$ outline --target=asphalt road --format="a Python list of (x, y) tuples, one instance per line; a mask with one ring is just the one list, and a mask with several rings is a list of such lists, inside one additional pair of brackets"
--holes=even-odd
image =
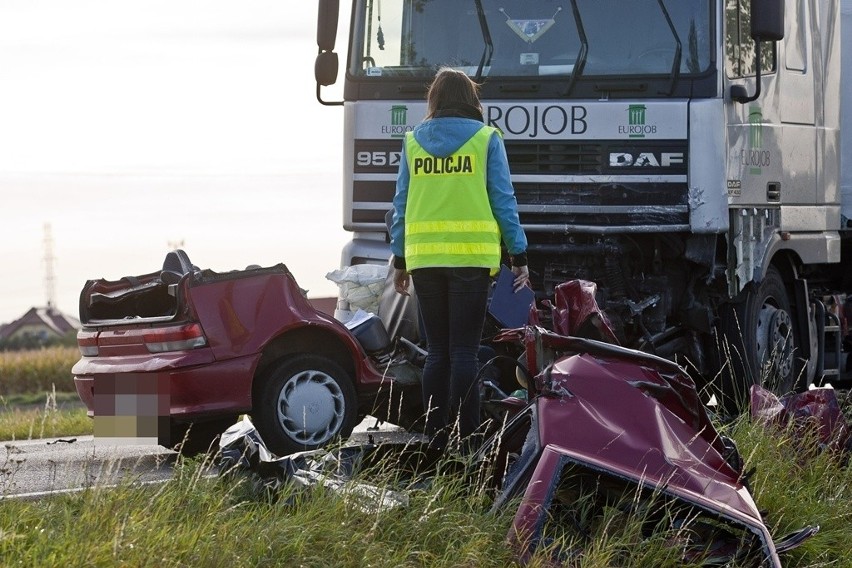
[(0, 494), (4, 499), (10, 496), (36, 498), (59, 491), (73, 491), (89, 487), (115, 484), (129, 475), (142, 482), (160, 481), (171, 478), (173, 464), (177, 454), (159, 446), (135, 445), (107, 446), (95, 441), (91, 435), (72, 438), (46, 439), (4, 442), (0, 455), (1, 472), (0, 483)]
[[(156, 483), (171, 479), (177, 454), (160, 446), (152, 445), (109, 445), (90, 436), (2, 442), (0, 450), (0, 500), (13, 498), (36, 499), (60, 492), (80, 491), (87, 488), (113, 485), (128, 479), (141, 483)], [(376, 433), (367, 430), (375, 424), (375, 419), (368, 417), (353, 430), (350, 441), (354, 443), (366, 441), (369, 433), (378, 439), (398, 440), (412, 435), (391, 424), (383, 424)]]

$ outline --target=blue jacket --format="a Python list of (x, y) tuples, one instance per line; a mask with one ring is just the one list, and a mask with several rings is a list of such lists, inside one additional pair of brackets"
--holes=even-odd
[[(501, 235), (510, 255), (517, 255), (526, 252), (527, 241), (519, 220), (515, 195), (511, 181), (508, 160), (502, 138), (494, 134), (489, 142), (487, 164), (487, 190), (492, 211), (500, 229)], [(482, 127), (482, 122), (473, 119), (457, 117), (440, 117), (425, 121), (415, 127), (413, 132), (416, 140), (427, 152), (438, 157), (447, 157), (457, 150)], [(404, 232), (405, 214), (410, 176), (403, 147), (393, 204), (394, 208), (393, 219), (390, 232), (392, 253), (399, 258), (404, 258)]]

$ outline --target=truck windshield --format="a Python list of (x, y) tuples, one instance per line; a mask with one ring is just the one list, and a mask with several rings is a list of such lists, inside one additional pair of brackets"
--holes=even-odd
[(556, 76), (564, 80), (572, 75), (617, 77), (647, 75), (679, 76), (700, 74), (710, 68), (712, 51), (711, 1), (707, 0), (361, 0), (355, 15), (350, 73), (354, 76), (382, 78), (431, 77), (439, 66), (449, 66), (464, 70), (472, 77), (503, 77)]

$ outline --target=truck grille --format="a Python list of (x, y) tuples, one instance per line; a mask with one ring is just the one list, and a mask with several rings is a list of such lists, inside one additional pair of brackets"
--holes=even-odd
[[(592, 143), (506, 140), (505, 144), (512, 174), (521, 221), (528, 232), (556, 232), (587, 231), (591, 232), (685, 230), (689, 228), (686, 140), (603, 141)], [(363, 230), (385, 230), (385, 212), (391, 209), (397, 170), (395, 166), (354, 168), (353, 205), (350, 229)], [(664, 153), (680, 153), (683, 161), (671, 165), (657, 164), (627, 167), (614, 166), (610, 162), (611, 153), (628, 153), (635, 156), (646, 155), (655, 160)], [(398, 141), (359, 141), (355, 149), (398, 151)]]
[(600, 144), (564, 143), (538, 143), (506, 141), (505, 145), (511, 169), (514, 174), (557, 174), (576, 174), (601, 172), (603, 164), (603, 152)]

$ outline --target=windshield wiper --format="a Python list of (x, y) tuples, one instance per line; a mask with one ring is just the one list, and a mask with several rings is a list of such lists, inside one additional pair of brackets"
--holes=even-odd
[(584, 29), (576, 0), (571, 0), (572, 11), (579, 38), (581, 43), (580, 49), (577, 54), (566, 91), (562, 95), (566, 97), (569, 96), (573, 89), (577, 79), (581, 76), (588, 56), (588, 40)]
[(490, 63), (493, 52), (493, 43), (481, 0), (475, 0), (476, 9), (485, 47), (474, 79), (476, 83), (480, 83), (482, 78), (482, 73), (485, 66)]
[(682, 43), (668, 11), (663, 2), (663, 0), (658, 0), (658, 3), (675, 40), (676, 44), (675, 55), (670, 75), (671, 79), (668, 93), (669, 97), (673, 94), (676, 83), (679, 77), (682, 52)]

